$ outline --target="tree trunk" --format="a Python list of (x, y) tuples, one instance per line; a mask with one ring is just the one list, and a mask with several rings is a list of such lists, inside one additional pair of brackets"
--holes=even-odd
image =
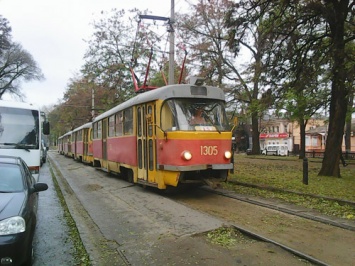
[(258, 114), (257, 112), (253, 112), (252, 115), (252, 154), (259, 155), (260, 153), (260, 149), (259, 132), (259, 127)]
[(344, 137), (345, 145), (346, 157), (344, 158), (348, 159), (348, 153), (352, 152), (351, 151), (351, 119), (352, 121), (351, 117), (353, 105), (354, 97), (354, 93), (350, 93), (349, 96), (348, 110), (346, 123), (345, 132), (345, 139)]
[(326, 7), (333, 10), (328, 12), (325, 17), (330, 26), (331, 38), (333, 43), (332, 48), (333, 65), (332, 66), (332, 82), (330, 108), (330, 112), (328, 133), (325, 150), (324, 157), (320, 171), (317, 175), (322, 176), (328, 176), (341, 177), (339, 163), (340, 157), (340, 153), (344, 131), (345, 121), (348, 104), (348, 95), (349, 93), (345, 85), (346, 76), (345, 65), (345, 54), (344, 31), (344, 25), (347, 12), (346, 10), (347, 6), (347, 1), (343, 1), (337, 2), (333, 2), (334, 7)]
[(300, 130), (300, 148), (299, 159), (302, 159), (306, 157), (305, 154), (305, 130), (306, 126), (305, 122), (303, 118), (300, 118), (298, 122), (299, 122)]

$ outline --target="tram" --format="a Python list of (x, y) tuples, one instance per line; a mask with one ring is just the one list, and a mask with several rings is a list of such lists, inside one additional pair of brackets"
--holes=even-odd
[(96, 117), (93, 121), (65, 134), (58, 139), (58, 152), (74, 159), (91, 164), (95, 167), (107, 172), (121, 175), (131, 182), (166, 190), (168, 186), (176, 187), (181, 184), (209, 184), (227, 181), (229, 170), (233, 169), (232, 156), (232, 132), (227, 121), (225, 110), (225, 97), (223, 91), (219, 88), (210, 86), (186, 84), (174, 84), (165, 86), (144, 92)]
[[(226, 181), (229, 170), (233, 168), (232, 159), (232, 133), (227, 122), (225, 111), (225, 100), (223, 91), (217, 87), (182, 84), (166, 86), (142, 93), (127, 101), (96, 117), (92, 122), (93, 132), (93, 165), (105, 171), (123, 174), (129, 181), (163, 189), (169, 186), (175, 187), (183, 183), (201, 183), (213, 181)], [(198, 110), (204, 121), (194, 122)]]
[(73, 157), (72, 148), (72, 131), (70, 131), (66, 133), (58, 139), (58, 143), (61, 143), (61, 154), (62, 154), (68, 157)]
[(93, 155), (92, 134), (92, 123), (90, 122), (76, 128), (72, 131), (72, 137), (74, 140), (74, 145), (73, 158), (78, 161), (88, 164), (92, 164), (93, 162)]

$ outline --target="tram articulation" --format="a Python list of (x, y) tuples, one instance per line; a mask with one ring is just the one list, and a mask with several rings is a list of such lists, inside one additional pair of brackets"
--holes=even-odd
[[(232, 157), (232, 133), (227, 122), (225, 110), (225, 99), (223, 91), (216, 87), (186, 84), (175, 84), (166, 86), (142, 93), (96, 117), (92, 122), (92, 136), (93, 156), (89, 158), (94, 166), (108, 172), (117, 173), (124, 176), (131, 182), (164, 189), (168, 186), (174, 187), (184, 183), (207, 183), (211, 180), (221, 182), (226, 181), (229, 170), (233, 168)], [(197, 112), (201, 115), (199, 123), (195, 123)], [(70, 132), (71, 136), (75, 135), (76, 129)], [(68, 138), (67, 132), (62, 138)], [(78, 138), (74, 138), (74, 142), (79, 142)], [(87, 130), (84, 134), (90, 134)]]

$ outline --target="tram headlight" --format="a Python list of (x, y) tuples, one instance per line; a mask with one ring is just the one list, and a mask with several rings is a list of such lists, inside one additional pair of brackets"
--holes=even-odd
[(226, 159), (230, 159), (232, 157), (232, 153), (230, 151), (226, 151), (224, 154), (224, 155)]
[(187, 151), (183, 151), (181, 155), (182, 158), (187, 161), (191, 160), (192, 156), (191, 152)]

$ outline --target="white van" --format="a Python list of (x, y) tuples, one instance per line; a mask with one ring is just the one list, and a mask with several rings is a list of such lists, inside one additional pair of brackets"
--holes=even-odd
[(275, 144), (273, 145), (268, 145), (262, 150), (262, 154), (265, 155), (273, 155), (284, 156), (288, 156), (288, 147), (287, 145), (283, 145)]

